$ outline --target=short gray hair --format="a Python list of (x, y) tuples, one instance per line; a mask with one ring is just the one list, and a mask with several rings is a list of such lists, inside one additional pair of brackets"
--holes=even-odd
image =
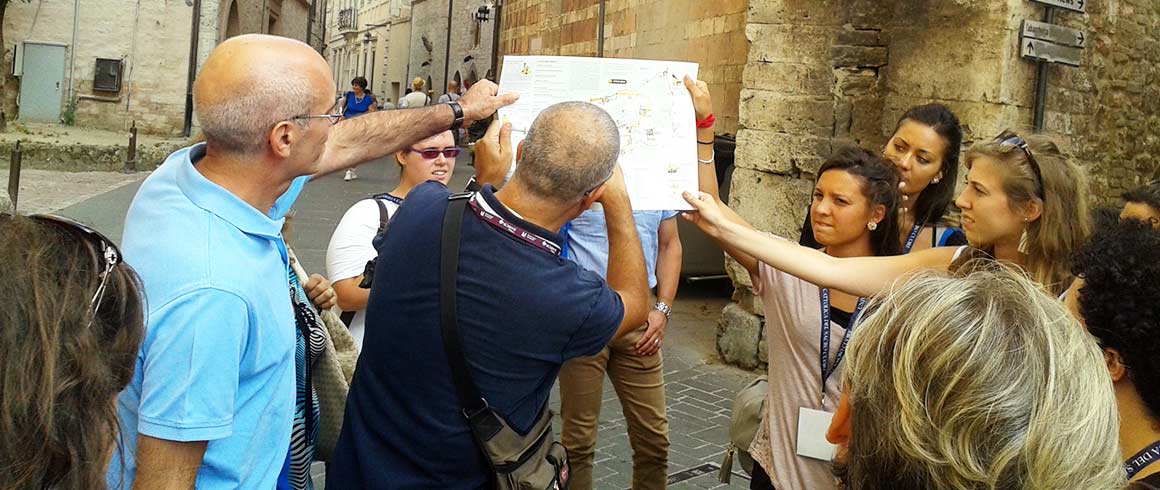
[(518, 180), (532, 193), (538, 197), (566, 204), (578, 203), (587, 193), (608, 179), (613, 172), (620, 153), (620, 134), (615, 122), (608, 113), (596, 105), (585, 102), (562, 102), (550, 106), (542, 111), (532, 124), (524, 141), (524, 147), (513, 180)]
[(314, 85), (307, 74), (286, 69), (277, 74), (257, 80), (253, 87), (234, 97), (217, 97), (210, 103), (194, 98), (194, 109), (207, 142), (225, 152), (247, 155), (259, 154), (265, 151), (269, 132), (275, 124), (296, 116), (308, 115), (318, 100)]

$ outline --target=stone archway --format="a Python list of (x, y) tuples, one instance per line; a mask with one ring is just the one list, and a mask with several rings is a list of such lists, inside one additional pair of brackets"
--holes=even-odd
[(223, 40), (236, 36), (242, 33), (241, 28), (241, 23), (238, 8), (237, 0), (230, 0), (226, 18)]

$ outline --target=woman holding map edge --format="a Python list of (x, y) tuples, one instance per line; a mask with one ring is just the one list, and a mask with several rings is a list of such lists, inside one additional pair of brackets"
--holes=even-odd
[[(833, 410), (839, 397), (843, 347), (850, 332), (849, 328), (864, 306), (867, 299), (822, 288), (780, 271), (721, 241), (727, 253), (749, 271), (755, 293), (761, 297), (765, 315), (769, 383), (760, 424), (751, 446), (745, 449), (755, 460), (750, 489), (812, 490), (837, 488), (827, 454), (799, 455), (805, 447), (822, 440), (827, 425), (822, 424), (815, 431), (817, 441), (799, 441), (798, 434), (813, 418)], [(897, 255), (902, 251), (899, 236), (899, 176), (893, 165), (874, 153), (849, 146), (828, 157), (819, 170), (811, 207), (811, 216), (818, 241), (824, 246), (824, 253), (837, 257)], [(711, 102), (702, 81), (690, 87), (699, 120), (711, 111)], [(701, 169), (701, 189), (716, 193), (717, 184), (713, 165), (704, 164)], [(700, 144), (698, 161), (713, 162), (711, 146)], [(712, 128), (698, 130), (698, 142), (712, 142)]]

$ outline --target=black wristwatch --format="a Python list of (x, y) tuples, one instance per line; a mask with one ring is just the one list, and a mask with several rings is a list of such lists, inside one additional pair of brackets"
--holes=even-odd
[(447, 103), (453, 111), (454, 115), (454, 122), (448, 130), (455, 131), (461, 128), (464, 122), (464, 113), (460, 104), (456, 101), (451, 101)]

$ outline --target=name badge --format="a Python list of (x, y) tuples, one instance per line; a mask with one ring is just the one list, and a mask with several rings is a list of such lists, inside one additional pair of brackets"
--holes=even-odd
[(797, 455), (829, 462), (833, 459), (837, 446), (830, 443), (826, 440), (825, 435), (830, 425), (833, 415), (832, 413), (808, 408), (800, 407), (797, 431)]

